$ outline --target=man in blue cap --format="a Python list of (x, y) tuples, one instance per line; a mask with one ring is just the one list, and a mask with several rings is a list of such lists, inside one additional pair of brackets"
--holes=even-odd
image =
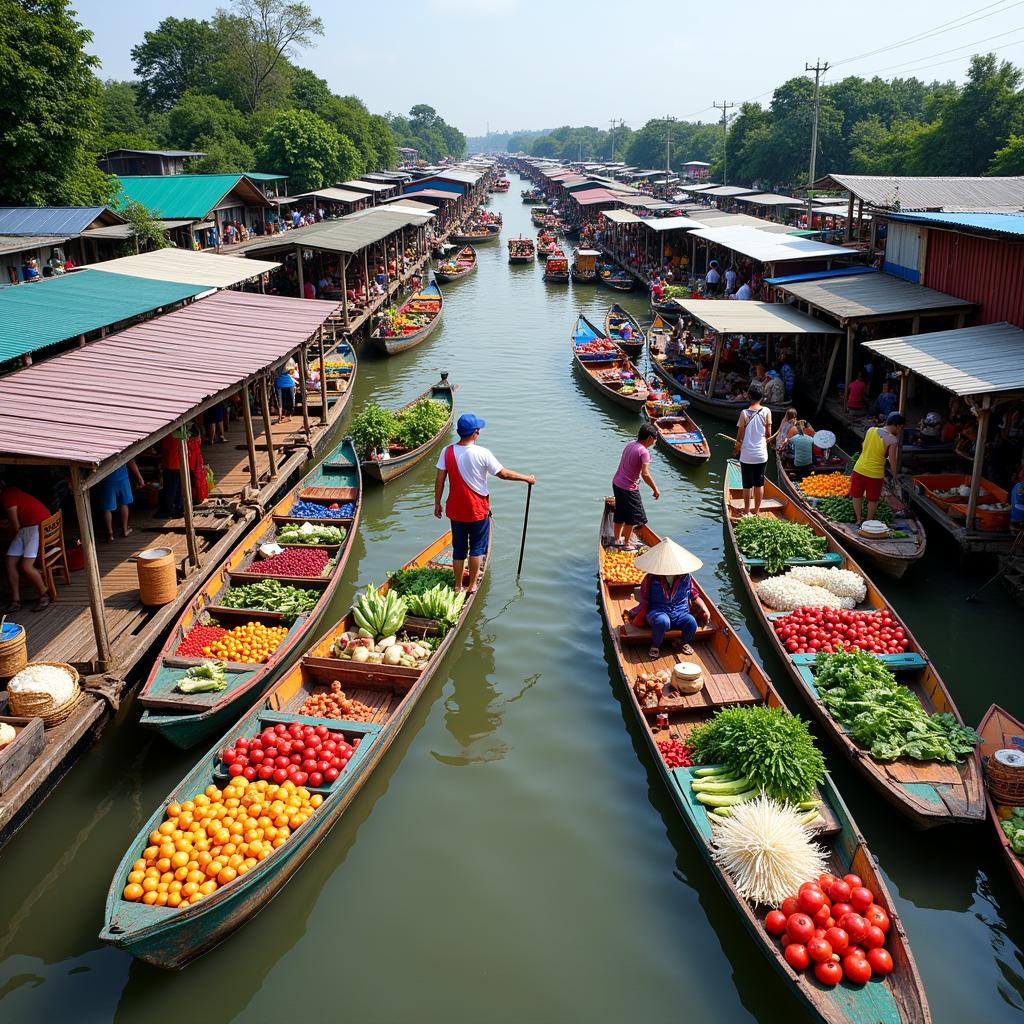
[(463, 589), (465, 562), (469, 559), (469, 593), (475, 592), (478, 586), (481, 561), (489, 546), (490, 507), (487, 476), (534, 484), (535, 476), (521, 474), (503, 467), (490, 450), (475, 443), (486, 422), (470, 412), (459, 417), (456, 428), (460, 439), (458, 443), (446, 446), (438, 460), (435, 484), (435, 517), (442, 518), (442, 499), (446, 477), (448, 481), (448, 500), (444, 512), (450, 520), (453, 549), (453, 565), (456, 592)]

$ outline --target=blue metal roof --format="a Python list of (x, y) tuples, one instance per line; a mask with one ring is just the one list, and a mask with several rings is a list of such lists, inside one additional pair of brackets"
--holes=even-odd
[(890, 214), (889, 217), (894, 220), (932, 224), (937, 226), (965, 228), (995, 233), (1024, 236), (1024, 213), (999, 212), (985, 213), (921, 212), (923, 213)]
[(0, 235), (77, 235), (87, 228), (99, 216), (104, 212), (105, 206), (95, 207), (0, 207)]
[(802, 274), (775, 277), (764, 279), (767, 284), (778, 285), (802, 281), (816, 280), (833, 277), (845, 277), (862, 274), (877, 273), (876, 267), (860, 267), (854, 266), (839, 269), (815, 271)]

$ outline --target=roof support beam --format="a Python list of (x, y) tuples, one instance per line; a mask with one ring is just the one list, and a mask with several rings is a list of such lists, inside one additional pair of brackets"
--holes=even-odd
[(974, 456), (966, 521), (967, 531), (975, 530), (976, 514), (984, 461), (984, 456), (991, 413), (991, 400), (986, 396), (981, 407), (976, 409), (978, 424), (976, 443)]
[(84, 568), (97, 651), (97, 670), (108, 671), (116, 667), (113, 663), (103, 600), (102, 584), (96, 552), (95, 536), (87, 483), (83, 482), (78, 465), (71, 464), (70, 469), (71, 483), (83, 552)]

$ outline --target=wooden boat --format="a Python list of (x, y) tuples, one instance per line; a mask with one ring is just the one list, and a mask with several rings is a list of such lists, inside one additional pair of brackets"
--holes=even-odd
[[(605, 335), (631, 359), (637, 359), (642, 353), (647, 340), (645, 332), (634, 316), (616, 302), (609, 307), (605, 317)], [(621, 337), (624, 327), (628, 323), (630, 336), (628, 340)]]
[[(712, 848), (713, 822), (691, 790), (692, 768), (668, 768), (657, 742), (673, 739), (685, 742), (691, 730), (711, 718), (717, 709), (731, 705), (765, 705), (787, 709), (771, 682), (740, 637), (705, 592), (701, 594), (710, 612), (710, 621), (690, 642), (695, 653), (686, 659), (701, 664), (705, 685), (699, 693), (686, 696), (666, 690), (660, 707), (642, 708), (633, 689), (637, 676), (673, 666), (678, 657), (670, 652), (655, 661), (648, 657), (650, 632), (624, 623), (622, 613), (635, 603), (632, 585), (608, 584), (602, 568), (599, 586), (602, 611), (619, 675), (626, 687), (625, 701), (642, 731), (649, 753), (676, 807), (706, 863), (758, 947), (815, 1020), (835, 1024), (929, 1024), (931, 1017), (924, 990), (906, 935), (879, 867), (830, 777), (819, 788), (820, 812), (825, 822), (815, 836), (827, 850), (830, 871), (839, 875), (856, 872), (893, 920), (886, 942), (895, 966), (892, 974), (855, 987), (844, 981), (831, 990), (818, 984), (810, 971), (797, 974), (785, 961), (780, 944), (765, 931), (762, 920), (770, 908), (752, 903), (740, 895), (728, 873), (716, 861)], [(603, 565), (604, 550), (613, 533), (614, 499), (606, 499), (599, 536), (599, 565)], [(641, 543), (652, 545), (661, 539), (644, 525), (636, 532)], [(658, 711), (668, 714), (668, 728), (657, 727)]]
[(444, 300), (438, 285), (432, 281), (418, 292), (414, 293), (406, 300), (398, 311), (398, 317), (410, 317), (411, 322), (406, 333), (386, 334), (386, 318), (381, 319), (371, 332), (370, 336), (379, 349), (387, 355), (394, 355), (405, 351), (419, 344), (427, 338), (441, 320)]
[[(815, 654), (791, 654), (773, 629), (773, 620), (781, 615), (764, 606), (756, 596), (756, 584), (765, 578), (762, 563), (743, 556), (736, 545), (734, 523), (742, 513), (742, 495), (739, 463), (730, 459), (725, 476), (723, 498), (729, 537), (741, 570), (741, 577), (759, 620), (793, 680), (823, 728), (866, 780), (887, 800), (920, 828), (981, 820), (986, 812), (980, 760), (977, 752), (957, 765), (901, 759), (890, 762), (879, 761), (855, 742), (821, 702), (814, 685)], [(813, 532), (827, 540), (823, 559), (810, 563), (847, 569), (864, 578), (867, 594), (859, 610), (887, 610), (899, 624), (912, 645), (904, 654), (879, 656), (915, 694), (928, 712), (948, 712), (962, 722), (959, 712), (934, 665), (894, 609), (848, 553), (798, 505), (770, 481), (766, 479), (761, 509), (764, 513), (807, 525)]]
[(483, 226), (473, 226), (475, 227), (463, 229), (449, 236), (453, 242), (460, 244), (480, 244), (494, 239), (498, 236)]
[(620, 291), (632, 291), (636, 283), (632, 275), (626, 271), (609, 264), (598, 264), (598, 272), (600, 283), (613, 290)]
[[(332, 627), (244, 718), (224, 734), (168, 796), (135, 837), (117, 868), (106, 900), (104, 925), (100, 938), (149, 963), (168, 969), (179, 968), (216, 945), (265, 906), (317, 847), (364, 786), (426, 690), (470, 614), (477, 595), (469, 595), (454, 627), (447, 633), (424, 669), (359, 664), (329, 656), (334, 639), (351, 627), (350, 615)], [(342, 731), (350, 741), (360, 739), (354, 754), (334, 784), (311, 790), (324, 796), (323, 802), (289, 838), (248, 872), (197, 903), (174, 909), (123, 900), (122, 892), (131, 868), (164, 818), (165, 808), (172, 802), (181, 803), (208, 786), (224, 782), (219, 752), (239, 737), (254, 735), (268, 725), (293, 721)], [(339, 680), (348, 696), (377, 710), (371, 722), (313, 718), (297, 713), (307, 697)], [(451, 533), (445, 534), (404, 566), (451, 566)]]
[(492, 235), (496, 237), (500, 232), (502, 228), (502, 223), (500, 219), (496, 221), (489, 221), (485, 223), (486, 230)]
[(547, 214), (548, 207), (544, 205), (537, 205), (530, 211), (533, 224), (537, 227), (543, 227), (545, 218)]
[(567, 239), (578, 238), (581, 230), (581, 226), (577, 224), (571, 224), (563, 222), (561, 224), (561, 229), (563, 236)]
[(442, 372), (440, 381), (415, 399), (400, 408), (399, 412), (410, 408), (419, 402), (428, 399), (444, 403), (449, 411), (447, 419), (435, 436), (414, 450), (407, 450), (398, 445), (390, 445), (388, 459), (366, 458), (361, 461), (361, 470), (366, 479), (385, 484), (403, 475), (425, 458), (442, 440), (449, 436), (454, 418), (454, 388), (448, 380), (448, 373)]
[(466, 245), (456, 254), (437, 265), (434, 274), (437, 281), (446, 283), (468, 276), (477, 266), (477, 254), (472, 245)]
[(532, 205), (542, 203), (543, 201), (543, 193), (536, 189), (521, 190), (521, 196), (523, 203)]
[[(606, 397), (626, 409), (639, 413), (649, 397), (649, 389), (643, 377), (629, 359), (600, 333), (584, 316), (580, 315), (576, 322), (571, 339), (574, 362), (587, 381)], [(608, 345), (605, 351), (587, 354), (580, 351), (580, 345), (600, 346), (601, 341)], [(631, 390), (623, 394), (624, 381), (630, 379), (622, 374), (631, 375)]]
[(686, 412), (685, 403), (676, 404), (660, 403), (650, 400), (643, 406), (642, 417), (654, 426), (658, 434), (656, 443), (672, 457), (689, 465), (698, 465), (707, 462), (710, 456), (710, 450), (706, 439), (701, 429)]
[(595, 250), (585, 249), (575, 249), (571, 270), (572, 279), (576, 283), (595, 283), (597, 278), (596, 261), (601, 254)]
[(509, 239), (508, 243), (509, 257), (509, 263), (530, 263), (534, 261), (535, 257), (535, 246), (532, 239), (521, 236), (517, 238)]
[(673, 323), (685, 312), (675, 299), (666, 299), (660, 302), (655, 302), (652, 297), (650, 304), (651, 311), (656, 314)]
[[(885, 484), (882, 495), (894, 512), (893, 527), (907, 534), (906, 538), (891, 537), (875, 540), (862, 536), (854, 524), (834, 522), (819, 511), (814, 499), (809, 499), (801, 489), (792, 467), (784, 461), (781, 453), (776, 449), (777, 479), (788, 496), (798, 503), (815, 522), (836, 538), (856, 557), (867, 562), (893, 578), (901, 578), (910, 566), (923, 557), (926, 546), (926, 535), (922, 524), (905, 503)], [(852, 470), (852, 459), (841, 449), (833, 446), (829, 464), (818, 469), (823, 473), (837, 472), (847, 474)]]
[(554, 283), (568, 283), (570, 278), (569, 262), (562, 250), (557, 249), (550, 252), (546, 261), (543, 276), (545, 280)]
[[(271, 684), (288, 662), (310, 640), (339, 585), (356, 534), (361, 508), (361, 474), (352, 438), (345, 438), (318, 466), (277, 502), (270, 513), (253, 526), (214, 572), (180, 616), (163, 645), (139, 695), (142, 726), (156, 731), (184, 750), (225, 728)], [(227, 630), (254, 620), (269, 626), (286, 625), (281, 613), (227, 608), (221, 602), (233, 586), (259, 582), (269, 577), (247, 573), (260, 545), (274, 541), (280, 526), (308, 521), (290, 516), (293, 504), (300, 499), (326, 505), (353, 502), (355, 507), (352, 519), (327, 518), (313, 523), (346, 527), (345, 542), (338, 547), (325, 546), (335, 562), (328, 576), (314, 579), (278, 577), (282, 583), (321, 591), (314, 609), (295, 618), (285, 639), (264, 664), (227, 663), (229, 686), (220, 692), (184, 694), (174, 689), (189, 667), (201, 664), (204, 658), (180, 657), (174, 654), (190, 630), (208, 615)]]
[(492, 191), (499, 193), (507, 193), (510, 188), (510, 181), (506, 179), (500, 179), (495, 181), (492, 187)]
[[(997, 750), (1006, 748), (1024, 751), (1024, 725), (999, 706), (991, 705), (978, 727), (982, 740), (980, 749), (982, 760), (986, 763)], [(1007, 817), (1012, 810), (1011, 806), (998, 803), (986, 784), (986, 799), (989, 821), (994, 828), (1004, 860), (1020, 895), (1024, 899), (1024, 863), (1013, 850), (1000, 824), (1000, 808), (1004, 811), (1003, 817)]]

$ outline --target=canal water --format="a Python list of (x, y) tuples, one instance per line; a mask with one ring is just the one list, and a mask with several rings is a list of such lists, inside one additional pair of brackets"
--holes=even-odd
[[(679, 820), (628, 714), (603, 633), (595, 591), (598, 515), (623, 443), (635, 436), (638, 420), (595, 395), (572, 371), (568, 337), (578, 310), (599, 323), (613, 294), (599, 286), (548, 285), (539, 265), (509, 266), (505, 242), (513, 233), (534, 234), (516, 176), (510, 193), (491, 199), (506, 221), (500, 241), (480, 246), (477, 272), (447, 287), (443, 324), (425, 344), (394, 360), (363, 355), (353, 407), (400, 404), (424, 390), (445, 369), (458, 386), (457, 411), (472, 411), (488, 420), (482, 439), (509, 468), (536, 474), (523, 575), (514, 579), (526, 492), (524, 485), (494, 481), (495, 552), (489, 581), (454, 651), (370, 782), (321, 846), (275, 900), (222, 946), (175, 975), (149, 967), (97, 941), (107, 887), (125, 845), (194, 759), (140, 729), (134, 699), (0, 856), (0, 1021), (57, 1020), (130, 1022), (332, 1020), (434, 1024), (646, 1021), (791, 1022), (805, 1017), (737, 920)], [(916, 833), (823, 743), (838, 785), (884, 870), (912, 943), (936, 1023), (1018, 1020), (1024, 1003), (1024, 913), (985, 827)], [(996, 584), (971, 605), (963, 600), (986, 578), (982, 566), (968, 575), (951, 547), (932, 535), (927, 559), (899, 583), (883, 581), (885, 591), (933, 656), (967, 720), (975, 723), (994, 699), (1019, 712), (1020, 615)], [(694, 550), (705, 562), (700, 581), (761, 658), (793, 711), (805, 711), (741, 596), (735, 565), (726, 553), (721, 512), (722, 471), (730, 446), (714, 433), (729, 426), (705, 419), (715, 456), (703, 469), (683, 469), (652, 449), (652, 469), (663, 496), (647, 503), (652, 526)], [(368, 489), (359, 533), (334, 612), (341, 616), (358, 587), (379, 581), (441, 532), (432, 514), (433, 464), (426, 462), (388, 489)], [(646, 320), (646, 299), (637, 293), (624, 301)]]

